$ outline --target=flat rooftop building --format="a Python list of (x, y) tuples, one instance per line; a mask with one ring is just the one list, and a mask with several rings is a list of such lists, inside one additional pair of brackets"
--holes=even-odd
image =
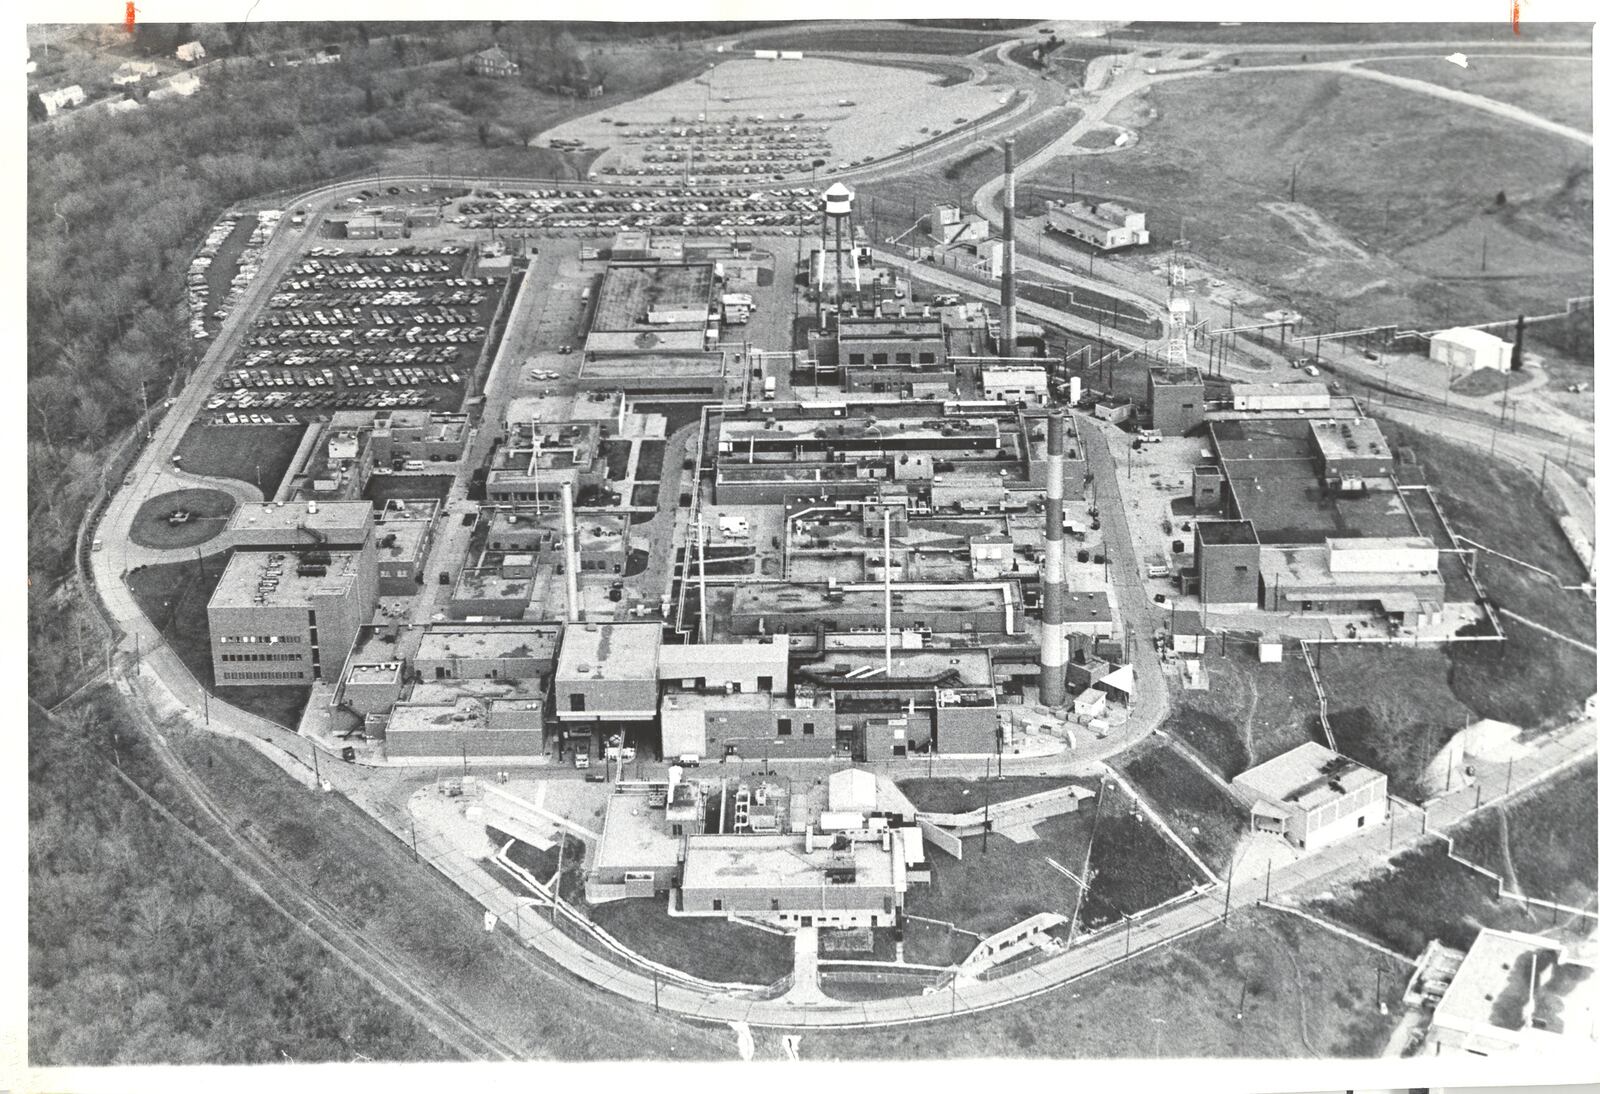
[(787, 922), (827, 925), (885, 925), (894, 922), (904, 897), (905, 862), (902, 843), (891, 838), (889, 851), (879, 841), (831, 841), (792, 835), (701, 835), (687, 839), (681, 893), (684, 914), (721, 915), (755, 915)]
[(344, 502), (292, 502), (270, 505), (247, 504), (239, 506), (229, 519), (226, 532), (232, 545), (247, 547), (320, 547), (332, 549), (358, 549), (367, 539), (376, 520), (371, 503), (363, 500)]
[(1300, 849), (1315, 850), (1368, 826), (1377, 827), (1387, 814), (1387, 776), (1314, 742), (1305, 742), (1288, 752), (1248, 770), (1233, 779), (1234, 785), (1246, 798), (1253, 797), (1252, 822), (1253, 830), (1279, 832)]
[(630, 623), (612, 624), (586, 623), (566, 626), (555, 674), (556, 717), (569, 721), (628, 720), (651, 720), (657, 715), (661, 626), (657, 623)]
[[(819, 625), (832, 632), (883, 630), (884, 594), (881, 584), (840, 585), (784, 583), (743, 584), (735, 587), (729, 625), (733, 633), (742, 635), (812, 630)], [(892, 592), (894, 627), (942, 633), (1011, 634), (1017, 630), (1021, 597), (1014, 582), (927, 585), (896, 582)]]
[(432, 624), (425, 630), (413, 659), (414, 668), (425, 680), (477, 677), (519, 679), (548, 676), (553, 669), (562, 628), (560, 624), (487, 623), (483, 624)]
[(1568, 960), (1566, 948), (1556, 940), (1520, 932), (1483, 928), (1478, 935), (1434, 1007), (1421, 1055), (1495, 1056), (1520, 1051), (1541, 1060), (1555, 1053), (1582, 1051), (1592, 1055), (1596, 1038), (1594, 968)]

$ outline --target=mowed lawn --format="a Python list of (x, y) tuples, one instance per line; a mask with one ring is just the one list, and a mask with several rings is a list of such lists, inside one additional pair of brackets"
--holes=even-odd
[[(196, 488), (168, 492), (149, 499), (137, 510), (128, 535), (134, 543), (148, 548), (173, 549), (193, 547), (209, 541), (222, 531), (236, 506), (234, 498), (226, 492), (205, 488)], [(175, 524), (168, 520), (178, 510), (188, 511), (189, 518), (186, 522)]]
[[(1125, 964), (1114, 966), (1024, 1002), (977, 1014), (908, 1026), (846, 1031), (804, 1030), (802, 1056), (808, 1059), (923, 1059), (1017, 1057), (1109, 1058), (1114, 1057), (1376, 1057), (1403, 1013), (1401, 999), (1409, 967), (1328, 931), (1280, 913), (1254, 908), (1234, 914), (1229, 931), (1215, 925)], [(757, 1031), (757, 1058), (782, 1059), (779, 1031)], [(1235, 1020), (1243, 992), (1246, 1021)], [(1377, 1006), (1379, 990), (1390, 1013), (1382, 1015)]]
[(141, 610), (160, 630), (163, 638), (179, 656), (196, 680), (216, 697), (287, 728), (296, 728), (310, 696), (310, 686), (216, 686), (213, 673), (207, 605), (231, 553), (211, 558), (140, 567), (130, 572), (126, 580)]
[(1175, 690), (1172, 694), (1172, 711), (1164, 727), (1184, 740), (1211, 763), (1224, 778), (1231, 780), (1243, 771), (1275, 757), (1309, 740), (1322, 740), (1316, 721), (1317, 706), (1314, 686), (1296, 645), (1285, 641), (1283, 662), (1263, 664), (1258, 661), (1255, 642), (1235, 640), (1229, 642), (1229, 656), (1223, 656), (1220, 638), (1210, 639), (1203, 662), (1210, 679), (1209, 691)]
[[(1577, 907), (1592, 906), (1596, 898), (1598, 841), (1595, 805), (1598, 793), (1595, 760), (1591, 760), (1554, 778), (1508, 806), (1488, 808), (1453, 832), (1457, 854), (1517, 882), (1523, 894)], [(1505, 819), (1503, 839), (1500, 812)]]
[(1056, 912), (1069, 917), (1078, 898), (1078, 885), (1049, 864), (1051, 858), (1081, 878), (1095, 812), (1095, 799), (1085, 799), (1076, 812), (1060, 815), (1035, 825), (1038, 840), (1019, 844), (992, 832), (986, 842), (982, 834), (963, 839), (961, 860), (926, 844), (931, 867), (931, 884), (909, 889), (905, 909), (908, 914), (951, 923), (956, 927), (984, 937), (1044, 911)]
[[(1191, 250), (1233, 277), (1260, 286), (1322, 326), (1374, 323), (1445, 327), (1467, 315), (1503, 315), (1543, 308), (1592, 290), (1591, 187), (1587, 151), (1568, 140), (1473, 108), (1361, 78), (1322, 72), (1242, 72), (1224, 77), (1179, 79), (1145, 94), (1139, 140), (1127, 149), (1091, 157), (1064, 157), (1046, 165), (1018, 189), (1023, 215), (1041, 212), (1044, 198), (1066, 199), (1074, 171), (1080, 191), (1128, 202), (1146, 212), (1154, 246), (1167, 247), (1182, 228)], [(1484, 234), (1492, 237), (1488, 276), (1476, 278)], [(1300, 167), (1290, 204), (1291, 176)]]
[(1232, 859), (1237, 843), (1248, 827), (1249, 811), (1174, 748), (1150, 741), (1116, 758), (1113, 763), (1134, 788), (1214, 872), (1225, 873)]
[(1087, 931), (1100, 930), (1181, 895), (1208, 881), (1198, 867), (1110, 778), (1104, 782), (1089, 860), (1089, 887), (1079, 915), (1079, 929)]
[(1096, 780), (1079, 778), (1035, 776), (1009, 776), (986, 779), (934, 778), (915, 778), (896, 780), (896, 786), (920, 811), (957, 814), (983, 808), (986, 799), (992, 804), (1021, 798), (1073, 785), (1097, 786)]
[(209, 477), (228, 478), (259, 486), (264, 496), (270, 499), (281, 484), (306, 429), (307, 425), (197, 425), (190, 425), (175, 453), (181, 457), (181, 469), (187, 473)]

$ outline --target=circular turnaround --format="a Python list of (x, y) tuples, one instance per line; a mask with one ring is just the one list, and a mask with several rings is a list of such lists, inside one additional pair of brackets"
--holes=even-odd
[(128, 537), (139, 546), (156, 549), (190, 548), (211, 540), (223, 530), (236, 505), (235, 499), (227, 492), (206, 488), (194, 488), (168, 492), (150, 499), (143, 504), (135, 515)]

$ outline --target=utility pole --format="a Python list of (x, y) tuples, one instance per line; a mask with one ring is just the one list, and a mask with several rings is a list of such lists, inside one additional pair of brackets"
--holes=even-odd
[(1267, 865), (1267, 870), (1265, 887), (1265, 891), (1263, 899), (1264, 903), (1270, 903), (1270, 890), (1272, 862), (1269, 857)]
[(1291, 184), (1291, 188), (1289, 198), (1291, 204), (1296, 202), (1296, 197), (1298, 169), (1298, 164), (1294, 164), (1292, 169)]
[(1231, 906), (1231, 891), (1234, 867), (1234, 863), (1230, 861), (1229, 871), (1226, 884), (1225, 893), (1225, 904), (1223, 918), (1223, 925), (1227, 928)]
[(1481, 262), (1480, 265), (1480, 272), (1486, 272), (1487, 266), (1487, 235), (1485, 234), (1483, 238)]
[(990, 758), (986, 758), (984, 817), (984, 824), (982, 848), (982, 853), (986, 854), (990, 824), (990, 805), (991, 785), (989, 776), (990, 772)]

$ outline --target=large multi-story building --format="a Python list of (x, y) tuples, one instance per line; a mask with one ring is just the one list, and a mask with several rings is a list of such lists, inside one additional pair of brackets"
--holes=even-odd
[(954, 390), (956, 376), (947, 365), (942, 320), (937, 316), (890, 316), (841, 317), (838, 321), (838, 359), (843, 386), (848, 391), (920, 393), (914, 389), (919, 385), (946, 392)]
[(1201, 425), (1205, 419), (1204, 384), (1203, 376), (1197, 367), (1184, 365), (1154, 365), (1149, 370), (1147, 380), (1147, 396), (1149, 404), (1152, 428), (1167, 436), (1181, 436)]
[(423, 680), (483, 679), (524, 680), (548, 679), (553, 670), (562, 627), (554, 623), (485, 623), (479, 624), (435, 623), (426, 629), (412, 658), (413, 671)]
[(214, 678), (219, 686), (242, 685), (310, 686), (315, 681), (338, 679), (362, 627), (370, 621), (377, 602), (377, 563), (371, 540), (356, 551), (307, 550), (290, 552), (238, 551), (231, 557), (207, 607)]
[(466, 415), (441, 413), (425, 410), (391, 410), (378, 415), (372, 423), (371, 440), (374, 460), (381, 465), (414, 460), (430, 462), (452, 461), (461, 459), (470, 428)]

